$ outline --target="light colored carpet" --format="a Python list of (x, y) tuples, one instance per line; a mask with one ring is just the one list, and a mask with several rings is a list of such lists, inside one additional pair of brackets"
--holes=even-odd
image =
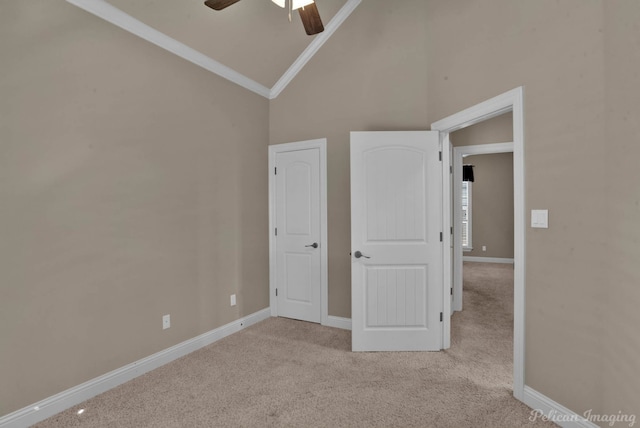
[[(465, 310), (453, 316), (452, 348), (444, 352), (428, 353), (350, 353), (350, 332), (282, 318), (271, 318), (131, 381), (35, 425), (40, 428), (53, 427), (491, 427), (556, 426), (549, 423), (529, 421), (530, 409), (512, 397), (512, 265), (468, 264), (465, 268)], [(84, 414), (77, 415), (77, 409), (85, 408)]]

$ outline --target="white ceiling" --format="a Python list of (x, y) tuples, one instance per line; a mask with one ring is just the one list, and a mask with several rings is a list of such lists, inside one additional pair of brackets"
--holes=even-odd
[[(317, 38), (331, 35), (322, 33), (315, 36), (307, 36), (296, 10), (292, 15), (292, 22), (288, 23), (288, 11), (279, 7), (270, 0), (243, 0), (221, 11), (216, 11), (205, 6), (203, 0), (109, 0), (102, 3), (108, 3), (138, 21), (230, 68), (267, 88), (272, 88), (313, 41)], [(347, 0), (315, 0), (325, 27), (347, 2)], [(84, 8), (91, 2), (83, 0), (76, 0), (71, 3)]]

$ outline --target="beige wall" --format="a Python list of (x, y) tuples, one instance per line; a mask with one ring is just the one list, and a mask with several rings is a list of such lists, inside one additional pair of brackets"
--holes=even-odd
[[(474, 176), (475, 180), (472, 184), (472, 237), (473, 251), (464, 252), (464, 256), (510, 258), (514, 258), (514, 226), (513, 153), (499, 153), (470, 156), (464, 158), (464, 163), (474, 165)], [(482, 251), (482, 246), (486, 246), (486, 251)]]
[[(514, 250), (513, 183), (513, 155), (509, 153), (502, 154), (470, 156), (465, 158), (464, 163), (470, 163), (476, 165), (476, 181), (472, 186), (473, 198), (473, 216), (472, 230), (474, 250), (463, 254), (467, 256), (484, 257), (513, 258)], [(450, 138), (452, 147), (509, 142), (513, 142), (513, 115), (509, 112), (451, 133)], [(487, 247), (487, 251), (482, 251), (483, 244)]]
[[(4, 0), (0, 7), (0, 215), (0, 416), (268, 306), (267, 182), (268, 101), (84, 12), (61, 0)], [(171, 314), (172, 328), (161, 330), (161, 315)], [(229, 294), (238, 294), (238, 307), (229, 307)]]
[[(590, 408), (602, 410), (602, 286), (605, 277), (602, 266), (604, 240), (604, 212), (603, 159), (605, 154), (603, 118), (605, 107), (603, 80), (604, 58), (602, 2), (577, 0), (549, 1), (526, 1), (496, 0), (491, 2), (469, 1), (438, 2), (430, 0), (427, 26), (429, 33), (429, 118), (438, 119), (520, 85), (525, 87), (525, 161), (526, 209), (549, 208), (550, 229), (526, 229), (526, 326), (525, 383), (580, 414)], [(454, 37), (445, 37), (452, 27), (457, 29)], [(586, 177), (578, 172), (591, 171)]]
[(635, 88), (640, 88), (640, 3), (634, 0), (604, 1), (604, 19), (606, 111), (605, 117), (606, 177), (606, 231), (609, 238), (603, 251), (605, 255), (598, 263), (606, 262), (607, 276), (600, 286), (600, 297), (603, 308), (604, 335), (602, 339), (603, 359), (603, 382), (602, 393), (605, 413), (616, 414), (620, 410), (625, 413), (635, 413), (640, 419), (640, 334), (637, 329), (640, 324), (640, 228), (638, 224), (640, 217), (640, 170), (636, 162), (640, 155), (640, 92)]
[(272, 100), (270, 110), (270, 144), (326, 137), (328, 141), (328, 201), (329, 315), (350, 317), (351, 301), (350, 280), (350, 206), (349, 131), (402, 130), (428, 130), (427, 111), (427, 85), (426, 28), (424, 24), (426, 16), (426, 3), (422, 0), (405, 0), (398, 2), (365, 0), (277, 99)]
[[(634, 233), (617, 242), (604, 231), (613, 206), (627, 209), (615, 215), (625, 227), (632, 227), (638, 207), (636, 193), (608, 192), (606, 188), (637, 181), (637, 168), (615, 169), (615, 162), (629, 162), (623, 153), (607, 154), (607, 146), (615, 145), (637, 152), (637, 93), (621, 77), (637, 81), (637, 43), (640, 3), (629, 1), (604, 2), (597, 0), (482, 1), (476, 0), (387, 2), (380, 0), (366, 0), (270, 107), (270, 144), (321, 137), (328, 137), (329, 201), (330, 315), (349, 316), (349, 185), (348, 132), (354, 130), (380, 130), (425, 129), (432, 122), (518, 86), (525, 87), (525, 147), (526, 209), (545, 208), (550, 211), (550, 228), (526, 231), (526, 384), (577, 412), (627, 409), (640, 403), (637, 350), (639, 339), (628, 326), (638, 325), (636, 312), (640, 295), (637, 264), (638, 248)], [(605, 137), (605, 118), (610, 129), (623, 119), (618, 118), (623, 110), (627, 119), (621, 143)], [(614, 59), (628, 67), (626, 71), (605, 69), (606, 59)], [(607, 99), (612, 90), (624, 99), (623, 105)], [(615, 28), (618, 18), (623, 17), (627, 33)], [(610, 261), (609, 247), (615, 247), (621, 257)], [(619, 296), (607, 297), (613, 281)], [(624, 58), (625, 48), (634, 53)], [(605, 391), (617, 399), (604, 398)], [(615, 228), (616, 236), (622, 236), (622, 230)], [(615, 44), (624, 40), (623, 49)]]
[[(0, 415), (9, 412), (268, 305), (266, 144), (328, 137), (329, 247), (329, 313), (350, 317), (349, 198), (349, 130), (424, 130), (434, 121), (517, 86), (525, 86), (525, 145), (526, 209), (549, 208), (550, 229), (526, 231), (526, 384), (577, 412), (640, 412), (640, 338), (636, 330), (640, 322), (640, 257), (638, 173), (631, 160), (639, 158), (639, 104), (640, 3), (634, 0), (544, 0), (364, 1), (278, 98), (270, 103), (58, 0), (5, 1), (0, 14), (0, 193), (2, 197), (0, 255)], [(163, 313), (172, 313), (172, 328), (162, 333), (160, 319)], [(239, 307), (228, 307), (228, 294), (239, 293)]]
[(473, 125), (454, 132), (450, 134), (451, 145), (455, 147), (484, 144), (513, 142), (513, 114), (509, 112), (495, 117)]

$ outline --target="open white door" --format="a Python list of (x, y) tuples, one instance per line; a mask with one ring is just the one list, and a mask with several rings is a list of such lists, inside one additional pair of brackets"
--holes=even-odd
[(352, 351), (383, 351), (440, 350), (442, 346), (443, 271), (442, 218), (442, 164), (440, 160), (438, 131), (411, 131), (407, 132), (351, 132), (351, 222), (352, 246)]

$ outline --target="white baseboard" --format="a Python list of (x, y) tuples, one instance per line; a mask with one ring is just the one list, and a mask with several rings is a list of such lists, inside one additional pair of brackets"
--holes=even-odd
[(467, 256), (463, 256), (463, 261), (472, 262), (498, 263), (513, 264), (515, 259), (511, 258), (503, 258), (487, 257)]
[(0, 428), (20, 428), (30, 426), (95, 396), (181, 357), (239, 331), (247, 327), (270, 317), (270, 309), (267, 308), (237, 320), (137, 361), (76, 386), (0, 418)]
[(544, 418), (553, 422), (564, 428), (599, 428), (595, 424), (551, 399), (531, 388), (525, 385), (524, 388), (524, 403), (533, 409), (532, 411), (531, 418), (537, 417), (539, 420)]
[[(0, 428), (18, 428), (27, 427), (39, 422), (82, 402), (181, 357), (270, 317), (270, 308), (267, 308), (237, 320), (120, 368), (16, 411), (0, 418)], [(524, 390), (524, 403), (532, 409), (532, 418), (537, 410), (537, 418), (545, 417), (564, 428), (599, 428), (595, 424), (535, 390), (525, 385)], [(351, 330), (351, 319), (329, 315), (326, 326)]]
[(326, 326), (343, 329), (347, 330), (351, 330), (352, 326), (351, 320), (350, 318), (346, 318), (334, 316), (328, 316), (327, 322), (324, 325)]

